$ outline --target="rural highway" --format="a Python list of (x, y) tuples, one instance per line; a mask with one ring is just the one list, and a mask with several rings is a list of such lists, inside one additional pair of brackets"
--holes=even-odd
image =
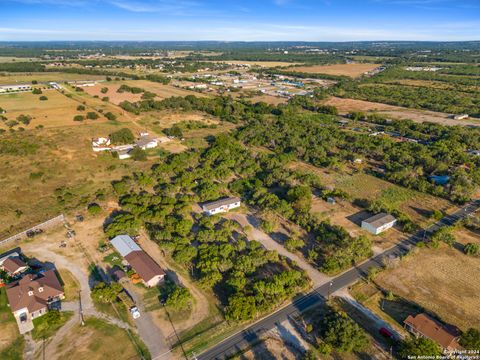
[(248, 344), (253, 343), (261, 338), (262, 333), (270, 330), (293, 314), (300, 313), (312, 307), (321, 303), (334, 292), (350, 285), (366, 275), (371, 267), (381, 267), (385, 258), (399, 257), (407, 252), (425, 237), (430, 235), (441, 226), (449, 226), (462, 219), (480, 208), (480, 200), (476, 200), (469, 203), (456, 212), (443, 218), (425, 230), (420, 230), (407, 239), (400, 242), (394, 246), (337, 276), (329, 283), (323, 285), (313, 290), (309, 293), (295, 299), (287, 306), (275, 312), (253, 324), (247, 328), (231, 336), (219, 344), (197, 356), (196, 359), (203, 360), (225, 359), (227, 357), (247, 348)]

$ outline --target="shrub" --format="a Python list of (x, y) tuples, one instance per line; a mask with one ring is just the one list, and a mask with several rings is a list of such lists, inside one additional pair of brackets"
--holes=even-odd
[(42, 90), (40, 88), (36, 88), (34, 89), (33, 89), (32, 93), (36, 95), (42, 94)]
[(95, 120), (99, 118), (99, 115), (95, 112), (88, 112), (86, 118), (90, 120)]
[(285, 241), (285, 246), (287, 249), (288, 250), (293, 252), (294, 251), (301, 248), (305, 245), (305, 243), (302, 239), (296, 238), (290, 238)]
[(464, 246), (464, 252), (466, 255), (473, 256), (479, 256), (480, 254), (480, 244), (474, 243), (469, 243)]
[(144, 161), (148, 158), (147, 157), (146, 151), (138, 147), (136, 147), (130, 152), (131, 158), (135, 161)]
[(102, 211), (101, 207), (97, 204), (95, 203), (93, 203), (88, 206), (88, 212), (92, 215), (97, 215)]
[(168, 294), (165, 302), (166, 306), (178, 311), (182, 310), (186, 310), (191, 307), (192, 298), (191, 294), (187, 288), (177, 286)]
[(114, 121), (117, 119), (117, 116), (111, 112), (108, 112), (103, 115), (109, 120)]
[(404, 359), (415, 357), (424, 356), (432, 356), (441, 355), (441, 350), (439, 346), (433, 341), (429, 339), (422, 337), (417, 338), (412, 338), (402, 342), (400, 346), (399, 355)]
[(77, 111), (85, 111), (85, 109), (86, 109), (84, 105), (78, 105), (77, 107)]
[(102, 92), (100, 93), (106, 94), (107, 93), (109, 89), (107, 87), (103, 87), (100, 91)]
[(44, 101), (48, 100), (48, 97), (46, 96), (40, 96), (39, 99), (40, 101)]
[(82, 115), (78, 115), (74, 116), (73, 120), (76, 121), (84, 121), (85, 119), (86, 118)]

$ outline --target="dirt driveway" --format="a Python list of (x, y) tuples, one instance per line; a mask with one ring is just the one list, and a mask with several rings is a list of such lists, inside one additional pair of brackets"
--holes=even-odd
[(252, 229), (250, 232), (250, 239), (254, 239), (258, 241), (269, 250), (275, 250), (280, 254), (296, 262), (299, 267), (306, 271), (308, 275), (311, 279), (315, 288), (329, 282), (331, 278), (317, 270), (302, 257), (296, 254), (290, 252), (277, 242), (270, 236), (264, 232), (259, 227), (259, 221), (253, 216), (240, 213), (228, 213), (223, 217), (236, 221), (244, 228), (249, 225)]

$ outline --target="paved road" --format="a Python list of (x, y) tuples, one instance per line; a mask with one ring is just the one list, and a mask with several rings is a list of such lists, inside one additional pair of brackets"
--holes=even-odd
[(318, 287), (306, 295), (296, 298), (287, 306), (253, 324), (244, 330), (233, 335), (214, 347), (197, 356), (197, 360), (204, 360), (223, 359), (244, 349), (251, 343), (259, 339), (263, 333), (274, 327), (276, 323), (280, 323), (291, 315), (297, 313), (302, 312), (310, 308), (323, 302), (334, 292), (350, 285), (366, 275), (371, 267), (378, 267), (382, 266), (384, 258), (395, 256), (398, 257), (406, 253), (426, 236), (427, 236), (442, 226), (448, 226), (467, 216), (480, 208), (480, 200), (475, 200), (456, 212), (442, 219), (427, 229), (419, 231), (391, 248), (333, 278), (331, 282)]

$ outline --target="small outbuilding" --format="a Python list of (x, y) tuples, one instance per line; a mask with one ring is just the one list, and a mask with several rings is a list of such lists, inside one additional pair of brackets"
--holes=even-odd
[(367, 219), (362, 221), (361, 227), (366, 230), (375, 235), (377, 235), (394, 226), (396, 222), (396, 218), (389, 214), (384, 213), (380, 213)]

